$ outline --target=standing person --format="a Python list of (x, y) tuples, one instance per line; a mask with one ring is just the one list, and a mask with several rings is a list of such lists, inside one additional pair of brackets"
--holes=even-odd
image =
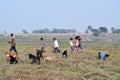
[(53, 38), (54, 42), (54, 53), (59, 52), (60, 52), (59, 47), (59, 46), (58, 42), (56, 38)]
[(11, 38), (9, 42), (11, 44), (10, 51), (14, 50), (14, 51), (17, 55), (18, 53), (16, 49), (16, 42), (15, 37), (13, 33), (11, 33), (10, 36)]
[(79, 37), (77, 35), (75, 38), (75, 45), (76, 51), (78, 54), (79, 44)]
[(73, 53), (74, 51), (74, 47), (73, 38), (70, 38), (70, 42), (69, 40), (70, 45), (70, 49)]
[(41, 43), (40, 41), (41, 45), (40, 43), (41, 49), (43, 52), (45, 49), (45, 40), (42, 38), (40, 38)]
[(79, 47), (82, 51), (82, 48), (83, 50), (81, 42), (81, 38), (82, 37), (78, 36), (79, 43)]

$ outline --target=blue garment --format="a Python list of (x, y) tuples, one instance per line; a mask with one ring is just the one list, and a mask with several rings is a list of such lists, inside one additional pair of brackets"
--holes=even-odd
[(10, 51), (14, 50), (14, 51), (17, 55), (18, 53), (15, 46), (11, 46), (10, 49)]
[(79, 46), (79, 48), (83, 49), (82, 46), (82, 44), (79, 44), (78, 48)]
[(104, 52), (100, 52), (100, 59), (104, 59), (105, 57), (105, 53)]
[(74, 46), (71, 46), (70, 49), (72, 51), (74, 51)]

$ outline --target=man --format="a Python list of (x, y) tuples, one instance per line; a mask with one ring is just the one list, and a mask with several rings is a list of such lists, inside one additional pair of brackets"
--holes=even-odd
[(16, 43), (15, 37), (13, 33), (11, 33), (10, 36), (11, 38), (9, 42), (11, 44), (10, 51), (14, 50), (14, 51), (17, 55), (18, 53), (16, 49), (16, 45), (15, 47)]

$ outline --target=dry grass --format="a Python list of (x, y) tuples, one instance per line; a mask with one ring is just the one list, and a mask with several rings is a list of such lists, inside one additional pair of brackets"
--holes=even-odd
[[(69, 37), (73, 37), (75, 35), (69, 35), (68, 38), (65, 36), (61, 36), (57, 38), (61, 39), (60, 44), (60, 48), (63, 52), (64, 49), (68, 49), (68, 57), (67, 59), (61, 58), (61, 53), (56, 54), (52, 52), (53, 50), (52, 43), (52, 38), (56, 36), (55, 35), (49, 36), (51, 35), (47, 36), (46, 35), (47, 41), (46, 49), (48, 56), (54, 57), (56, 60), (56, 61), (49, 63), (45, 63), (42, 61), (40, 65), (35, 64), (31, 65), (27, 55), (30, 53), (35, 54), (35, 48), (39, 48), (40, 47), (39, 36), (28, 36), (30, 37), (24, 36), (17, 36), (17, 49), (19, 53), (22, 60), (20, 63), (11, 65), (12, 64), (6, 64), (5, 59), (5, 53), (9, 48), (9, 44), (6, 42), (8, 38), (7, 37), (0, 39), (0, 55), (1, 53), (0, 60), (0, 80), (119, 80), (120, 78), (120, 62), (119, 64), (120, 58), (120, 47), (117, 42), (106, 42), (88, 41), (83, 41), (84, 49), (82, 50), (80, 50), (79, 54), (75, 53), (71, 53), (69, 50), (69, 43), (67, 42), (69, 39)], [(110, 58), (107, 58), (106, 61), (97, 60), (97, 54), (99, 50), (104, 50), (105, 52), (110, 54)], [(44, 34), (43, 37), (45, 37)], [(94, 39), (93, 36), (92, 39)]]

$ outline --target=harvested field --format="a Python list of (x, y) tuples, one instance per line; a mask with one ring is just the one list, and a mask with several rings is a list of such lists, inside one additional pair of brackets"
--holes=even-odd
[[(9, 50), (10, 45), (7, 43), (9, 39), (9, 35), (0, 35), (0, 55), (1, 53), (0, 60), (0, 80), (119, 80), (120, 78), (120, 35), (114, 35), (110, 34), (104, 35), (100, 35), (99, 37), (95, 37), (90, 34), (79, 34), (82, 37), (82, 40), (83, 50), (79, 50), (79, 54), (75, 53), (71, 53), (69, 47), (69, 38), (72, 37), (74, 38), (77, 34), (50, 34), (34, 35), (36, 34), (28, 35), (18, 34), (16, 35), (17, 43), (16, 47), (20, 55), (21, 59), (21, 61), (17, 64), (7, 64), (5, 61), (5, 53), (8, 49)], [(31, 62), (28, 58), (28, 54), (31, 53), (31, 54), (35, 54), (35, 48), (40, 49), (40, 39), (42, 36), (45, 40), (46, 47), (45, 50), (47, 51), (47, 55), (51, 57), (53, 57), (58, 60), (55, 62), (49, 62), (45, 63), (43, 60), (40, 65), (35, 64), (31, 65), (30, 62)], [(53, 38), (55, 37), (58, 39), (60, 47), (60, 50), (63, 51), (66, 49), (68, 50), (68, 58), (63, 58), (61, 57), (61, 53), (53, 53)], [(99, 60), (97, 60), (97, 53), (100, 51), (104, 51), (109, 54), (110, 54), (110, 56), (108, 59), (107, 57), (105, 61)]]

